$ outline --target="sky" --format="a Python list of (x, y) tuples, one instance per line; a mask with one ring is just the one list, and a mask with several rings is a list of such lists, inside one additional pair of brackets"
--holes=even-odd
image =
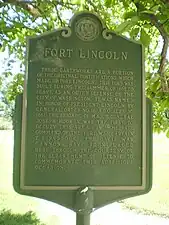
[[(3, 52), (0, 52), (0, 75), (4, 72), (5, 68), (7, 62), (8, 61), (5, 61), (5, 57), (6, 58), (10, 58), (9, 57), (7, 49)], [(19, 63), (14, 63), (12, 71), (15, 75), (17, 73), (21, 70), (20, 69)], [(5, 62), (6, 62), (5, 64), (4, 62)]]

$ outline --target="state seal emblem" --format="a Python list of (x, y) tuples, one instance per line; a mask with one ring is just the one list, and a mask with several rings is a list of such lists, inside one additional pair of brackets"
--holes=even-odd
[(77, 21), (76, 25), (75, 26), (75, 30), (76, 34), (80, 40), (81, 39), (83, 41), (92, 41), (98, 37), (99, 33), (99, 25), (97, 21), (97, 20), (94, 19), (89, 17), (84, 17)]

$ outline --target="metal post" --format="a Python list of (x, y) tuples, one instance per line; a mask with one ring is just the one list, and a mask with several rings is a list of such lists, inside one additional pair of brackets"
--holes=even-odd
[(90, 214), (93, 210), (93, 193), (92, 189), (88, 187), (83, 187), (85, 188), (81, 188), (77, 191), (76, 198), (76, 225), (90, 225)]
[(76, 225), (90, 225), (90, 213), (88, 214), (83, 214), (77, 213), (76, 216)]

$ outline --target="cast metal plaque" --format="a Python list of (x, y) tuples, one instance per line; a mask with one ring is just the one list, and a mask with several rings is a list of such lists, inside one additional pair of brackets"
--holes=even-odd
[(142, 46), (116, 34), (106, 28), (98, 17), (90, 13), (80, 13), (73, 17), (68, 27), (38, 36), (28, 38), (27, 45), (27, 69), (23, 99), (22, 124), (21, 147), (20, 186), (21, 190), (75, 190), (83, 186), (89, 186), (96, 190), (144, 190), (146, 186), (146, 173), (147, 169), (146, 152), (146, 100), (144, 90), (144, 75)]

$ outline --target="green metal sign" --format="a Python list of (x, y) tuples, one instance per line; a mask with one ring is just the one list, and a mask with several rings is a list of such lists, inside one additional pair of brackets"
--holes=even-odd
[(58, 203), (75, 210), (80, 207), (75, 197), (80, 189), (85, 197), (86, 190), (92, 190), (92, 208), (97, 208), (108, 203), (121, 199), (145, 193), (151, 188), (152, 153), (151, 104), (145, 97), (144, 78), (143, 53), (141, 45), (118, 35), (108, 30), (96, 15), (86, 12), (75, 15), (70, 22), (70, 26), (65, 28), (38, 36), (28, 38), (27, 45), (27, 68), (23, 98), (18, 97), (16, 107), (15, 147), (14, 166), (14, 188), (18, 193), (44, 198)]

